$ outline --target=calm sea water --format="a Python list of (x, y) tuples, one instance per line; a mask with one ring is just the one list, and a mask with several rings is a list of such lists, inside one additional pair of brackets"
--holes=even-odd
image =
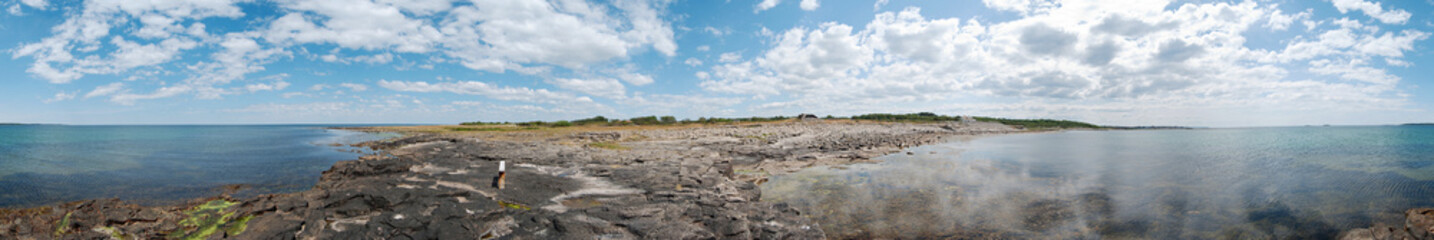
[(918, 238), (945, 237), (1211, 239), (1331, 239), (1344, 230), (1382, 222), (1402, 227), (1404, 210), (1415, 207), (1434, 207), (1434, 126), (1383, 126), (1379, 127), (1318, 127), (1121, 131), (1084, 131), (996, 136), (909, 149), (911, 156), (903, 153), (882, 157), (883, 163), (855, 165), (845, 168), (816, 168), (774, 178), (762, 186), (765, 201), (787, 202), (817, 220), (831, 236), (846, 238), (885, 237)]
[(232, 184), (243, 184), (249, 187), (235, 194), (242, 196), (266, 193), (298, 191), (310, 188), (321, 173), (337, 161), (355, 159), (363, 153), (362, 149), (334, 145), (381, 139), (394, 134), (372, 134), (350, 131), (326, 129), (320, 126), (100, 126), (20, 125), (0, 126), (0, 207), (22, 207), (86, 199), (115, 197), (144, 204), (161, 204), (220, 194), (220, 187)]

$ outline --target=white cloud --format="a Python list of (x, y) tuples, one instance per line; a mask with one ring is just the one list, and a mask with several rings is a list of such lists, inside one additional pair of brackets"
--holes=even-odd
[(624, 99), (626, 92), (625, 87), (617, 80), (609, 78), (579, 79), (574, 78), (556, 78), (548, 80), (549, 83), (559, 87), (559, 88), (586, 93), (593, 96), (615, 99)]
[(1275, 28), (1306, 18), (1306, 14), (1284, 15), (1287, 20), (1268, 18), (1278, 9), (1253, 2), (1200, 4), (1187, 2), (1173, 7), (1162, 1), (1103, 2), (986, 1), (992, 8), (1021, 12), (1027, 17), (1006, 22), (985, 22), (952, 18), (930, 19), (921, 16), (918, 8), (880, 13), (860, 30), (843, 23), (823, 23), (817, 28), (796, 27), (779, 34), (768, 48), (752, 59), (713, 65), (709, 71), (697, 72), (701, 87), (709, 92), (753, 96), (755, 100), (781, 95), (783, 100), (751, 105), (756, 113), (806, 111), (858, 113), (862, 111), (894, 112), (890, 109), (864, 109), (860, 107), (900, 105), (912, 111), (968, 105), (962, 102), (1011, 102), (1017, 99), (1028, 100), (1018, 108), (970, 108), (966, 110), (1000, 112), (1020, 116), (1070, 116), (1100, 118), (1120, 123), (1132, 122), (1113, 117), (1119, 112), (1157, 112), (1174, 116), (1200, 116), (1187, 113), (1216, 106), (1226, 107), (1207, 111), (1245, 113), (1228, 108), (1258, 109), (1287, 112), (1318, 109), (1347, 113), (1372, 109), (1400, 109), (1408, 103), (1407, 95), (1396, 87), (1400, 78), (1367, 62), (1371, 57), (1397, 62), (1430, 34), (1415, 30), (1388, 32), (1353, 21), (1335, 20), (1336, 29), (1311, 32), (1272, 50), (1246, 48), (1244, 33), (1263, 24)]
[(123, 90), (124, 84), (121, 82), (115, 82), (110, 84), (104, 85), (97, 87), (89, 92), (90, 93), (85, 94), (84, 98), (90, 98), (95, 97), (106, 96), (118, 93)]
[(470, 95), (477, 95), (499, 100), (554, 104), (593, 103), (592, 99), (585, 97), (579, 97), (566, 93), (552, 92), (545, 89), (534, 89), (519, 87), (503, 87), (475, 81), (433, 83), (418, 81), (396, 81), (380, 80), (378, 85), (391, 90), (409, 92), (421, 92), (428, 93), (445, 92)]
[(706, 27), (702, 30), (711, 34), (716, 37), (721, 37), (730, 33), (730, 30), (723, 30), (719, 29), (709, 26)]
[(708, 51), (710, 50), (710, 46), (706, 45), (701, 45), (696, 48), (696, 50), (701, 51)]
[(1054, 1), (1048, 0), (982, 0), (983, 3), (989, 8), (996, 10), (1018, 12), (1024, 14), (1030, 14), (1046, 12), (1060, 4)]
[(267, 91), (275, 91), (282, 90), (288, 87), (290, 83), (283, 81), (277, 81), (272, 83), (260, 83), (245, 85), (244, 89), (250, 92)]
[(806, 11), (813, 11), (820, 7), (820, 0), (800, 0), (802, 1), (798, 4), (800, 8)]
[(642, 74), (630, 72), (623, 72), (616, 75), (625, 82), (633, 85), (640, 86), (650, 84), (654, 82), (654, 80), (652, 77)]
[(20, 2), (27, 6), (41, 10), (46, 10), (48, 6), (48, 4), (47, 0), (20, 0)]
[(25, 15), (21, 8), (19, 4), (12, 4), (6, 8), (8, 13), (15, 16), (23, 16)]
[(873, 3), (873, 11), (879, 11), (881, 8), (889, 3), (889, 0), (878, 0)]
[(1384, 23), (1389, 24), (1404, 24), (1412, 15), (1408, 12), (1403, 10), (1391, 8), (1390, 10), (1385, 10), (1380, 3), (1369, 2), (1362, 0), (1333, 0), (1332, 3), (1340, 13), (1346, 13), (1350, 11), (1360, 11), (1367, 15)]
[(189, 86), (180, 85), (176, 86), (162, 87), (149, 94), (134, 94), (124, 91), (115, 94), (111, 96), (110, 101), (113, 102), (124, 105), (132, 105), (139, 100), (147, 100), (171, 97), (195, 91), (216, 91), (212, 89), (195, 89)]
[(1292, 15), (1284, 14), (1280, 9), (1274, 9), (1270, 14), (1265, 26), (1277, 30), (1286, 30), (1293, 22), (1297, 20), (1302, 22), (1309, 21), (1309, 19), (1312, 15), (1312, 9), (1307, 9), (1306, 11), (1297, 13)]
[(341, 87), (348, 88), (354, 92), (360, 92), (368, 90), (368, 86), (363, 84), (351, 83), (340, 83), (339, 86)]
[[(145, 94), (132, 94), (117, 98), (129, 104), (136, 100), (191, 94), (201, 99), (216, 99), (228, 94), (241, 93), (250, 86), (225, 86), (252, 73), (266, 70), (264, 66), (280, 58), (292, 56), (290, 48), (323, 61), (349, 63), (387, 64), (402, 60), (399, 53), (429, 54), (437, 58), (417, 67), (432, 70), (432, 63), (456, 63), (472, 69), (496, 72), (514, 71), (525, 74), (544, 73), (557, 66), (585, 72), (588, 66), (616, 61), (631, 61), (627, 57), (650, 49), (667, 56), (674, 56), (677, 50), (670, 24), (665, 18), (668, 1), (629, 0), (606, 3), (529, 0), (505, 1), (478, 1), (471, 4), (457, 4), (449, 0), (401, 0), (277, 1), (274, 5), (280, 16), (250, 24), (251, 29), (228, 29), (212, 34), (201, 21), (215, 17), (234, 18), (246, 16), (236, 4), (245, 0), (214, 0), (210, 1), (86, 1), (51, 31), (53, 35), (37, 42), (26, 43), (11, 51), (13, 58), (28, 57), (35, 60), (26, 71), (53, 84), (69, 83), (89, 75), (120, 74), (142, 71), (190, 74), (179, 81), (151, 86), (163, 90)], [(330, 44), (339, 47), (324, 55), (309, 55), (301, 45)], [(639, 74), (625, 79), (638, 85), (652, 80)], [(212, 50), (207, 59), (182, 59), (204, 50)], [(47, 1), (24, 0), (27, 6), (46, 9)]]
[(341, 57), (335, 54), (330, 54), (319, 56), (319, 59), (325, 62), (342, 63), (347, 64), (355, 62), (376, 65), (387, 64), (393, 61), (394, 55), (390, 53), (379, 53), (381, 54), (363, 55), (351, 57)]
[(703, 64), (704, 63), (700, 60), (695, 58), (689, 58), (685, 60), (684, 59), (684, 64), (691, 66), (699, 66)]
[[(618, 9), (623, 10), (628, 22), (615, 21), (613, 16), (603, 15), (601, 11), (574, 10), (595, 8), (584, 2), (564, 2), (559, 9), (540, 1), (481, 1), (472, 6), (455, 7), (448, 19), (440, 23), (439, 31), (445, 35), (443, 44), (446, 54), (459, 60), (468, 68), (497, 72), (512, 70), (535, 72), (522, 64), (549, 64), (572, 68), (581, 68), (590, 64), (622, 57), (629, 55), (631, 50), (651, 45), (654, 50), (669, 56), (675, 55), (676, 45), (672, 39), (670, 24), (660, 19), (655, 4), (642, 1), (624, 1), (614, 4)], [(585, 41), (569, 41), (581, 38)]]
[(719, 62), (723, 62), (726, 63), (740, 61), (742, 57), (740, 52), (728, 52), (727, 53), (723, 53), (719, 55)]
[(77, 94), (78, 93), (68, 92), (58, 92), (51, 98), (47, 99), (42, 102), (46, 103), (50, 103), (68, 100), (74, 98)]
[(754, 9), (754, 13), (758, 13), (772, 8), (779, 4), (781, 0), (763, 0), (756, 5), (755, 5)]

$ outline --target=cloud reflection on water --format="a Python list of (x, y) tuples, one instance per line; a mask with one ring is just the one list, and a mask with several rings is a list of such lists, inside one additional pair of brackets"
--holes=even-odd
[[(1060, 133), (1040, 136), (1003, 136), (996, 139), (913, 148), (913, 155), (899, 154), (883, 157), (886, 162), (833, 168), (816, 168), (778, 177), (763, 185), (764, 201), (788, 202), (821, 224), (830, 236), (838, 238), (1115, 238), (1129, 237), (1163, 239), (1332, 238), (1343, 229), (1367, 226), (1374, 222), (1402, 221), (1401, 210), (1411, 206), (1429, 203), (1430, 182), (1410, 179), (1394, 173), (1369, 174), (1364, 172), (1324, 169), (1318, 164), (1292, 164), (1291, 159), (1304, 159), (1299, 151), (1263, 150), (1248, 152), (1217, 143), (1195, 146), (1180, 143), (1213, 140), (1199, 137), (1169, 142), (1152, 140), (1161, 136), (1059, 136), (1084, 133)], [(1082, 142), (1034, 143), (1029, 141), (1052, 135)], [(1140, 150), (1116, 151), (1105, 148), (1134, 146)], [(1038, 150), (1020, 146), (1033, 144), (1050, 147)], [(1221, 138), (1236, 136), (1203, 136)]]

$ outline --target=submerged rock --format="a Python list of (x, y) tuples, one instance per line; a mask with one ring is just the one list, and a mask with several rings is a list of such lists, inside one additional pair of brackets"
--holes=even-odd
[(1421, 239), (1434, 239), (1434, 208), (1416, 208), (1405, 211), (1406, 221), (1404, 226), (1388, 226), (1382, 223), (1376, 223), (1373, 227), (1350, 230), (1341, 235), (1340, 239), (1345, 240), (1386, 240)]

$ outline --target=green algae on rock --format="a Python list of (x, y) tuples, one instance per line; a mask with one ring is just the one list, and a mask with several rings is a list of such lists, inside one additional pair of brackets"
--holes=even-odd
[(172, 232), (167, 237), (171, 239), (205, 239), (219, 230), (223, 229), (227, 235), (236, 235), (243, 232), (252, 216), (234, 217), (235, 211), (225, 211), (238, 203), (220, 199), (216, 199), (194, 207), (184, 213), (187, 217), (179, 222), (182, 229)]

